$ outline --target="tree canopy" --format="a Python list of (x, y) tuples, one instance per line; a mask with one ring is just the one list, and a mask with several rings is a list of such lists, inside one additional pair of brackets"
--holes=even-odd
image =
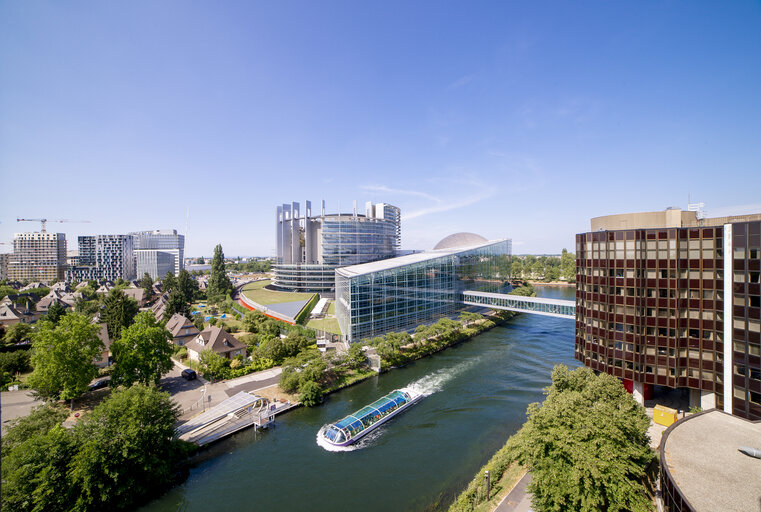
[(213, 257), (211, 263), (211, 268), (210, 275), (207, 286), (207, 297), (209, 302), (214, 303), (224, 301), (227, 296), (232, 293), (233, 289), (232, 284), (226, 273), (224, 257), (222, 247), (219, 243), (215, 248)]
[(149, 273), (145, 272), (139, 282), (140, 286), (144, 291), (144, 297), (146, 301), (150, 301), (153, 296), (153, 280)]
[(78, 313), (69, 313), (61, 318), (57, 326), (51, 322), (41, 322), (33, 337), (33, 354), (31, 359), (34, 370), (27, 382), (40, 396), (47, 398), (74, 399), (89, 389), (88, 385), (98, 373), (93, 361), (103, 351), (103, 345), (98, 336), (99, 327), (91, 323), (87, 317)]
[(138, 314), (133, 324), (122, 331), (121, 337), (112, 343), (111, 350), (113, 354), (115, 366), (112, 372), (111, 384), (129, 386), (137, 382), (146, 385), (153, 383), (158, 384), (162, 376), (171, 370), (173, 366), (171, 358), (173, 351), (173, 345), (169, 342), (171, 335), (163, 326), (156, 321), (152, 313), (147, 311)]
[(19, 322), (8, 327), (3, 337), (3, 343), (6, 345), (13, 345), (30, 339), (33, 331), (32, 327), (28, 324), (21, 322)]
[(178, 413), (168, 394), (151, 387), (137, 385), (129, 388), (116, 390), (89, 414), (85, 416), (71, 429), (61, 428), (61, 422), (68, 416), (64, 410), (48, 406), (38, 407), (29, 416), (12, 421), (2, 439), (2, 504), (3, 510), (46, 512), (71, 511), (121, 510), (133, 508), (145, 497), (157, 494), (173, 482), (178, 468), (186, 456), (185, 443), (173, 440), (174, 428)]
[(651, 509), (651, 501), (643, 484), (647, 469), (654, 457), (647, 433), (649, 420), (643, 407), (637, 404), (616, 378), (606, 374), (596, 376), (590, 368), (582, 368), (572, 371), (562, 365), (557, 365), (552, 374), (553, 384), (545, 390), (546, 398), (542, 404), (532, 403), (528, 409), (528, 420), (511, 441), (518, 461), (529, 469), (533, 477), (529, 490), (532, 494), (532, 507), (541, 512), (573, 510), (584, 511), (646, 511)]
[(114, 288), (110, 291), (104, 300), (104, 308), (102, 313), (103, 319), (107, 325), (110, 340), (119, 339), (122, 329), (129, 326), (132, 322), (139, 309), (138, 302), (127, 296), (119, 289)]

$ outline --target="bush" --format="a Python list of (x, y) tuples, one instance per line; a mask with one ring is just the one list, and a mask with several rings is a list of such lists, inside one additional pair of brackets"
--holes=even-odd
[(322, 401), (323, 391), (319, 384), (313, 381), (306, 381), (300, 386), (299, 391), (300, 392), (299, 401), (304, 405), (310, 407), (318, 404)]
[(27, 350), (19, 350), (17, 351), (0, 353), (0, 372), (6, 372), (12, 375), (18, 373), (25, 373), (32, 370), (31, 363), (30, 352)]
[(186, 359), (188, 356), (188, 352), (187, 347), (183, 346), (177, 347), (174, 353), (175, 357), (176, 357), (180, 359)]

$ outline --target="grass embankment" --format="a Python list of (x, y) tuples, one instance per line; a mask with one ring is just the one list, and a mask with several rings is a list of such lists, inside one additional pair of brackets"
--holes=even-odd
[(240, 292), (249, 299), (261, 305), (267, 305), (288, 302), (292, 302), (309, 299), (315, 294), (309, 293), (302, 293), (268, 290), (264, 288), (272, 282), (269, 280), (251, 282), (244, 286)]
[(310, 319), (306, 325), (308, 328), (320, 330), (340, 335), (341, 331), (339, 326), (338, 321), (335, 317), (331, 318), (327, 316), (326, 318), (316, 319)]
[[(477, 473), (466, 489), (458, 496), (449, 508), (449, 512), (468, 512), (472, 511), (485, 512), (492, 511), (510, 491), (526, 472), (525, 468), (515, 462), (510, 445), (510, 438), (508, 441)], [(487, 469), (490, 473), (491, 486), (489, 498), (486, 495), (486, 486), (484, 474)]]

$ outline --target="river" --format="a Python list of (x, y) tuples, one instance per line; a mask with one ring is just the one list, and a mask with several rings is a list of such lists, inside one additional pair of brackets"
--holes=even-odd
[[(142, 512), (259, 510), (312, 511), (360, 510), (364, 511), (436, 509), (447, 506), (488, 459), (524, 421), (527, 404), (542, 400), (542, 389), (550, 383), (550, 373), (554, 364), (579, 365), (573, 358), (573, 321), (525, 314), (457, 346), (328, 396), (323, 406), (297, 409), (277, 418), (274, 427), (260, 432), (244, 431), (205, 450), (186, 482), (142, 508)], [(338, 452), (326, 451), (315, 442), (320, 426), (339, 419), (397, 388), (411, 385), (429, 394), (420, 403), (359, 441), (354, 449)], [(575, 288), (537, 287), (539, 296), (573, 299)]]

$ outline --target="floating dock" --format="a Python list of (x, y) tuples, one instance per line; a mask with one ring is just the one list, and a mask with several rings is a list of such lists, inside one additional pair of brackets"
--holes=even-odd
[(287, 402), (278, 402), (272, 403), (266, 398), (244, 391), (242, 391), (192, 418), (177, 428), (177, 438), (202, 446), (226, 437), (240, 430), (253, 426), (257, 429), (266, 427), (274, 421), (275, 415), (296, 406)]

